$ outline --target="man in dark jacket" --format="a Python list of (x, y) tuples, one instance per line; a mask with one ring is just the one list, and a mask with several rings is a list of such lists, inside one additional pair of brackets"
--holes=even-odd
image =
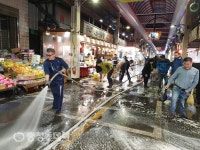
[(96, 68), (96, 72), (100, 74), (100, 83), (102, 80), (102, 73), (101, 62), (102, 64), (101, 56), (98, 56), (96, 63), (96, 67), (94, 68)]
[(131, 78), (128, 70), (130, 66), (131, 63), (132, 65), (133, 61), (133, 60), (128, 61), (126, 55), (124, 58), (125, 62), (121, 67), (121, 75), (119, 81), (122, 82), (124, 75), (125, 74), (126, 74), (130, 84), (131, 84)]
[(153, 69), (156, 68), (154, 63), (154, 59), (149, 59), (149, 60), (145, 65), (142, 71), (142, 73), (144, 81), (144, 88), (148, 88), (148, 85), (147, 87), (148, 80)]
[(174, 59), (172, 63), (171, 61), (171, 70), (170, 75), (174, 75), (173, 74), (176, 70), (178, 67), (183, 66), (183, 60), (179, 52), (177, 51), (175, 52), (174, 53)]
[(62, 105), (63, 99), (63, 95), (64, 81), (64, 77), (60, 74), (55, 77), (50, 84), (49, 82), (54, 75), (59, 72), (63, 72), (64, 73), (69, 68), (67, 63), (61, 58), (55, 56), (55, 50), (51, 48), (48, 48), (47, 51), (47, 58), (44, 62), (44, 66), (45, 78), (47, 83), (50, 87), (54, 98), (53, 103), (52, 109), (55, 109), (56, 111), (56, 113), (55, 114), (59, 116), (61, 112)]
[(170, 63), (169, 59), (167, 59), (166, 60), (165, 55), (161, 55), (160, 58), (157, 63), (158, 77), (158, 82), (159, 92), (161, 89), (161, 85), (164, 78), (165, 82), (165, 86), (167, 84), (168, 80), (167, 74), (170, 67)]

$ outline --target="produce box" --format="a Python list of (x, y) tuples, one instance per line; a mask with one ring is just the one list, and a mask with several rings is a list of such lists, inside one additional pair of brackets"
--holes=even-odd
[(3, 84), (1, 85), (0, 86), (0, 90), (5, 89), (7, 87)]
[(35, 79), (35, 75), (25, 75), (21, 76), (17, 76), (17, 80), (34, 80)]
[(5, 87), (7, 88), (11, 88), (15, 86), (15, 84), (13, 83), (9, 83), (11, 84), (6, 84)]

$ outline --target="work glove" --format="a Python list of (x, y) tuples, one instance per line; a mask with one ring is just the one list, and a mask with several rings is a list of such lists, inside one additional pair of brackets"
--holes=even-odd
[(63, 71), (61, 70), (57, 72), (60, 74), (63, 74)]
[(50, 81), (47, 81), (45, 85), (46, 88), (46, 86), (50, 87)]

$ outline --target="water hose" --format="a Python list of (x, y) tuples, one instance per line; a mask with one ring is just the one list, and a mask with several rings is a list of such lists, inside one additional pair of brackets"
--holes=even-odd
[[(70, 80), (82, 87), (86, 87), (80, 83), (76, 81), (70, 77), (64, 74), (60, 71), (59, 71), (50, 79), (49, 84), (53, 81), (56, 76), (60, 74), (61, 75), (66, 77)], [(115, 86), (111, 88), (109, 88), (109, 90), (106, 91), (109, 91), (114, 89), (120, 86), (124, 83), (130, 80), (128, 79), (123, 82), (119, 84), (118, 84)], [(99, 91), (103, 92), (101, 91), (105, 92), (106, 90), (103, 90), (93, 89), (95, 88), (87, 86), (90, 88), (95, 91)], [(135, 77), (142, 74), (138, 74), (137, 75), (133, 75), (129, 78), (131, 78)]]

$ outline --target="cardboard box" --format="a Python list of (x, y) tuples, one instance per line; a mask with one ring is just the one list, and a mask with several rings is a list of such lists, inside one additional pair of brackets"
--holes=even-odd
[(11, 50), (13, 54), (14, 54), (18, 52), (21, 52), (21, 49), (19, 48), (15, 48), (11, 49)]

